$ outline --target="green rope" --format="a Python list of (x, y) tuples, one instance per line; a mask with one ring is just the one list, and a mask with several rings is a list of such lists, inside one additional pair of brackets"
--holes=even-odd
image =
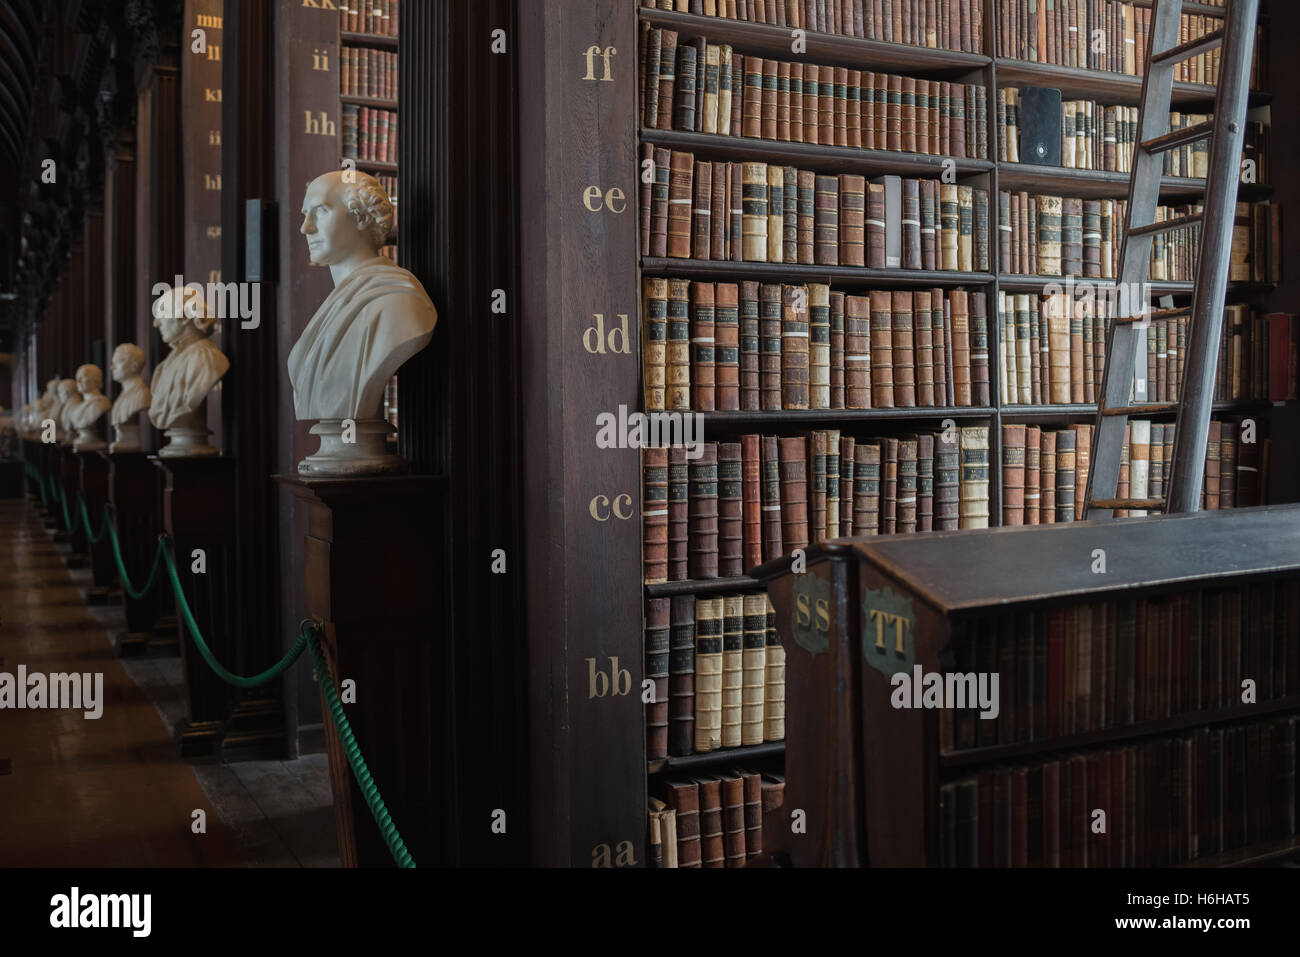
[(109, 522), (108, 529), (114, 558), (120, 580), (125, 591), (134, 600), (142, 600), (154, 587), (159, 572), (162, 566), (166, 549), (166, 541), (164, 537), (160, 537), (151, 568), (145, 586), (137, 591), (132, 585), (126, 570), (122, 556), (120, 543), (115, 522)]
[(110, 505), (106, 502), (102, 514), (102, 518), (98, 535), (94, 534), (91, 530), (91, 523), (87, 511), (85, 500), (79, 489), (76, 496), (78, 510), (87, 536), (91, 544), (98, 544), (107, 533), (110, 515)]

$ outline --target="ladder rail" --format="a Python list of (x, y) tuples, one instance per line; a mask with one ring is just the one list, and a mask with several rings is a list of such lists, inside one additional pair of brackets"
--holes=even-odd
[[(1216, 130), (1211, 142), (1205, 197), (1208, 221), (1201, 231), (1192, 318), (1189, 323), (1187, 351), (1181, 382), (1180, 408), (1174, 442), (1173, 467), (1166, 480), (1167, 513), (1196, 512), (1200, 507), (1206, 452), (1225, 307), (1244, 133), (1244, 118), (1246, 114), (1259, 0), (1229, 0), (1224, 21), (1228, 41), (1221, 48), (1219, 83), (1215, 101)], [(1224, 197), (1211, 213), (1208, 200), (1214, 196)], [(1226, 217), (1226, 223), (1217, 221), (1216, 216)]]

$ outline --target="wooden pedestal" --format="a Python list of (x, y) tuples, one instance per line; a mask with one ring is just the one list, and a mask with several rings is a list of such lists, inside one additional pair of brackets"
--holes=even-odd
[[(54, 453), (58, 471), (58, 476), (67, 500), (67, 514), (70, 527), (63, 530), (71, 550), (67, 558), (67, 565), (71, 568), (85, 568), (89, 561), (87, 550), (87, 539), (79, 518), (79, 512), (76, 506), (77, 493), (80, 489), (80, 469), (78, 455), (69, 447), (60, 445)], [(62, 522), (62, 507), (56, 504), (56, 509)]]
[[(418, 866), (454, 864), (455, 846), (454, 700), (450, 692), (450, 639), (435, 631), (445, 597), (441, 592), (440, 543), (443, 532), (443, 482), (428, 476), (308, 480), (280, 478), (309, 509), (304, 554), (306, 613), (324, 622), (323, 646), (336, 687), (346, 680), (355, 681), (356, 703), (343, 705), (362, 753), (396, 825)], [(392, 866), (393, 862), (352, 775), (323, 699), (340, 856), (344, 866)], [(482, 808), (485, 821), (493, 808)]]
[[(74, 452), (78, 465), (81, 491), (86, 504), (86, 514), (90, 522), (92, 530), (98, 532), (102, 527), (104, 509), (108, 499), (108, 464), (97, 451)], [(116, 576), (110, 537), (106, 532), (97, 544), (87, 541), (92, 573), (92, 585), (88, 594), (88, 601), (93, 604), (107, 604), (110, 589)], [(74, 522), (80, 516), (74, 515)]]
[[(200, 631), (217, 660), (234, 671), (232, 623), (235, 594), (233, 587), (234, 497), (234, 460), (228, 457), (170, 458), (150, 456), (150, 461), (164, 472), (163, 512), (164, 527), (172, 538), (180, 583)], [(177, 730), (183, 756), (214, 754), (223, 736), (223, 723), (233, 706), (236, 690), (216, 676), (198, 652), (180, 620), (177, 628), (187, 692), (187, 718)], [(203, 550), (206, 569), (201, 575), (192, 572), (196, 550)]]
[[(113, 506), (124, 566), (135, 587), (143, 587), (157, 548), (157, 539), (162, 530), (162, 473), (151, 463), (148, 452), (101, 452), (97, 453), (108, 466), (108, 495)], [(174, 625), (166, 637), (155, 635), (153, 629), (158, 619), (163, 598), (171, 595), (170, 585), (161, 578), (152, 591), (142, 599), (133, 599), (123, 589), (122, 602), (127, 625), (126, 631), (114, 636), (114, 648), (120, 656), (136, 656), (144, 654), (178, 654), (178, 645)]]

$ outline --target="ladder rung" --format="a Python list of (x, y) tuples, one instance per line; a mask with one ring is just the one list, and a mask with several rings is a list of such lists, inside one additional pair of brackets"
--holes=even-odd
[(1091, 508), (1112, 510), (1117, 509), (1141, 509), (1163, 508), (1166, 503), (1165, 498), (1139, 499), (1109, 499), (1092, 501), (1088, 504)]
[(1153, 310), (1145, 314), (1127, 317), (1114, 317), (1113, 321), (1118, 324), (1136, 324), (1144, 322), (1159, 321), (1191, 315), (1191, 307), (1180, 307), (1180, 308)]
[(1177, 148), (1207, 137), (1214, 133), (1215, 125), (1213, 121), (1205, 121), (1186, 128), (1175, 130), (1152, 139), (1143, 141), (1140, 145), (1142, 149), (1149, 153), (1157, 153)]
[(1150, 61), (1153, 65), (1173, 61), (1189, 59), (1218, 47), (1225, 37), (1225, 30), (1221, 28), (1194, 39), (1183, 43), (1164, 51), (1156, 53), (1151, 56)]
[(1133, 237), (1158, 234), (1171, 231), (1200, 223), (1203, 218), (1203, 214), (1199, 213), (1156, 222), (1143, 226), (1129, 229), (1128, 236)]
[(1164, 413), (1178, 410), (1180, 403), (1170, 402), (1115, 407), (1099, 410), (1103, 416), (1121, 416), (1144, 415)]

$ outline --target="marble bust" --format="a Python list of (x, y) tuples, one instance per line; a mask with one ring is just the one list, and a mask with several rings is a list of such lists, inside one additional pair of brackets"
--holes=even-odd
[[(310, 431), (321, 438), (321, 450), (299, 463), (300, 475), (355, 475), (405, 471), (405, 461), (387, 452), (385, 439), (393, 428), (381, 417), (384, 388), (399, 367), (429, 343), (437, 320), (437, 311), (417, 278), (378, 253), (394, 222), (392, 205), (384, 189), (372, 175), (354, 171), (322, 174), (309, 185), (303, 204), (300, 232), (306, 237), (312, 264), (329, 267), (335, 287), (319, 308), (288, 355), (287, 368), (294, 395), (295, 416), (300, 420), (320, 420)], [(351, 419), (355, 428), (344, 430), (344, 419)]]
[(211, 340), (217, 318), (208, 316), (203, 298), (197, 291), (177, 285), (155, 300), (152, 321), (171, 351), (153, 371), (149, 417), (155, 427), (164, 431), (168, 441), (158, 452), (162, 457), (219, 455), (219, 450), (206, 443), (210, 430), (206, 427), (202, 406), (207, 395), (229, 368), (229, 360)]
[(23, 413), (19, 421), (19, 429), (25, 438), (34, 439), (38, 437), (41, 430), (43, 421), (47, 416), (48, 411), (56, 399), (58, 379), (51, 379), (47, 384), (45, 392), (23, 407)]
[(111, 372), (113, 380), (122, 386), (122, 391), (112, 405), (110, 421), (116, 432), (110, 448), (112, 452), (140, 450), (138, 414), (150, 406), (152, 394), (142, 375), (145, 359), (144, 351), (133, 343), (121, 343), (114, 351), (111, 362)]
[(93, 451), (104, 448), (105, 444), (99, 434), (97, 426), (98, 422), (109, 409), (112, 402), (102, 393), (103, 375), (99, 367), (92, 364), (85, 364), (78, 368), (76, 375), (76, 386), (82, 398), (71, 411), (64, 413), (70, 428), (77, 432), (72, 447), (77, 451)]
[(75, 436), (75, 432), (70, 422), (70, 414), (75, 410), (82, 400), (75, 379), (64, 379), (59, 382), (58, 391), (58, 411), (55, 417), (58, 425), (58, 443), (65, 446), (71, 446)]

